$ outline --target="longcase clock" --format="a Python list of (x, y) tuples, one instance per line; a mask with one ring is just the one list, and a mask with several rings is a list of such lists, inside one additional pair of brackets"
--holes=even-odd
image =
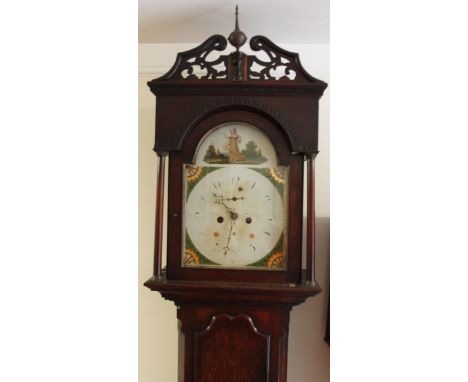
[[(290, 308), (321, 292), (315, 276), (314, 160), (317, 153), (318, 123), (318, 104), (327, 84), (309, 75), (301, 66), (298, 55), (282, 49), (262, 35), (250, 38), (250, 47), (255, 54), (249, 55), (240, 50), (248, 38), (239, 30), (236, 14), (236, 28), (227, 39), (220, 35), (214, 35), (194, 49), (178, 54), (176, 62), (166, 75), (147, 83), (156, 98), (156, 141), (154, 149), (159, 157), (155, 235), (154, 274), (144, 285), (175, 303), (180, 324), (179, 357), (179, 382), (285, 382), (287, 373), (287, 351)], [(307, 222), (306, 237), (302, 238), (303, 214), (304, 166), (307, 166)], [(163, 229), (165, 225), (167, 233), (167, 267), (161, 270)], [(302, 241), (307, 240), (306, 264), (302, 264)], [(231, 54), (223, 54), (229, 41), (236, 48)], [(168, 201), (164, 199), (164, 186), (168, 180)], [(163, 221), (163, 208), (167, 201), (167, 222)], [(167, 159), (169, 174), (164, 173)]]

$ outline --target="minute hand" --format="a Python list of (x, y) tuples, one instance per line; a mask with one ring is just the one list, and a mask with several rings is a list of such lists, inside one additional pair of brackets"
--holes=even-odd
[(235, 224), (235, 220), (231, 220), (231, 224), (230, 231), (228, 237), (226, 246), (222, 249), (224, 249), (224, 254), (225, 256), (230, 249), (231, 251), (231, 248), (229, 246), (231, 239), (232, 232), (234, 224)]

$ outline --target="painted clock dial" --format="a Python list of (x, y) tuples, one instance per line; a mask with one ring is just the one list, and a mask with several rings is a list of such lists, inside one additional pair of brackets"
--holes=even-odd
[(287, 168), (275, 166), (277, 161), (274, 150), (266, 136), (256, 128), (239, 124), (228, 124), (214, 130), (213, 136), (208, 135), (202, 142), (197, 156), (200, 163), (185, 165), (184, 245), (183, 266), (245, 268), (285, 269), (286, 246), (285, 233), (287, 217)]

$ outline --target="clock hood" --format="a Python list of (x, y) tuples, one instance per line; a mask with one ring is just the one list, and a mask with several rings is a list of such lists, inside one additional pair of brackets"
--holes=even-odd
[(277, 124), (288, 138), (291, 152), (309, 154), (318, 153), (318, 101), (327, 87), (326, 83), (312, 76), (302, 67), (298, 54), (284, 50), (264, 36), (255, 36), (250, 39), (250, 48), (259, 55), (250, 55), (237, 51), (212, 58), (218, 52), (223, 52), (227, 46), (227, 39), (220, 35), (213, 35), (197, 47), (178, 54), (174, 66), (164, 75), (148, 82), (148, 86), (157, 97), (156, 114), (157, 135), (158, 139), (154, 147), (155, 151), (180, 151), (183, 138), (190, 129), (211, 115), (227, 110), (249, 110), (267, 117)]

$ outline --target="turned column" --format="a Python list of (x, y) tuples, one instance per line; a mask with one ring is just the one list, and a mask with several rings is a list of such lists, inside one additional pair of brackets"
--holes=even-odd
[(164, 206), (165, 176), (165, 160), (168, 153), (157, 151), (156, 153), (159, 159), (158, 173), (157, 182), (156, 203), (155, 226), (154, 256), (154, 262), (153, 277), (158, 279), (162, 277), (161, 271), (162, 263), (163, 224)]

